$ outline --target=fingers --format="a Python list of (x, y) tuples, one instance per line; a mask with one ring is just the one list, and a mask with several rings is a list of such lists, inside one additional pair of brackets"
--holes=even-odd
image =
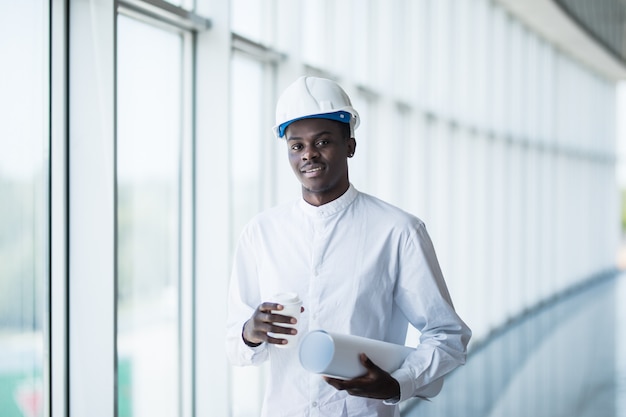
[(344, 390), (347, 388), (346, 384), (344, 380), (328, 377), (325, 376), (324, 379), (327, 383), (335, 388), (335, 389), (340, 390)]
[(366, 368), (367, 372), (360, 376), (347, 380), (329, 377), (327, 376), (324, 377), (327, 383), (339, 390), (354, 391), (362, 391), (362, 388), (368, 386), (377, 377), (381, 370), (368, 358), (366, 354), (360, 353), (359, 358), (362, 365)]
[[(277, 337), (273, 337), (276, 335), (285, 334), (293, 335), (297, 334), (297, 330), (289, 327), (281, 326), (280, 323), (291, 324), (296, 324), (297, 320), (293, 317), (277, 314), (285, 308), (281, 305), (276, 303), (265, 302), (258, 306), (251, 318), (244, 327), (244, 340), (256, 344), (267, 342), (273, 344), (286, 344), (288, 340)], [(273, 336), (268, 334), (269, 333), (275, 334)]]
[(324, 377), (325, 381), (338, 390), (346, 391), (350, 395), (370, 398), (383, 399), (393, 398), (399, 395), (400, 387), (398, 383), (390, 374), (383, 370), (370, 360), (364, 353), (359, 354), (359, 360), (367, 371), (364, 375), (351, 379), (345, 380), (328, 377)]
[(362, 365), (363, 365), (368, 369), (370, 369), (372, 367), (373, 363), (365, 353), (360, 353), (359, 355), (359, 359)]
[(276, 303), (270, 303), (266, 302), (266, 303), (261, 304), (257, 310), (259, 312), (260, 320), (267, 323), (281, 323), (296, 324), (297, 320), (293, 317), (275, 313), (277, 311), (281, 311), (285, 308), (281, 305)]
[(341, 391), (345, 391), (349, 394), (355, 396), (367, 396), (369, 388), (371, 381), (367, 380), (362, 377), (355, 378), (350, 380), (345, 380), (327, 377), (324, 377), (327, 383), (334, 387), (336, 389)]
[(365, 353), (360, 353), (359, 358), (361, 363), (368, 371), (369, 372), (379, 373), (383, 370), (380, 368), (373, 362), (371, 360)]

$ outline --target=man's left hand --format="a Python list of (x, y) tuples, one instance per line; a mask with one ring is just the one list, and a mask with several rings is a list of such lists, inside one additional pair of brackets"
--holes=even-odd
[(349, 380), (345, 380), (328, 377), (324, 377), (327, 383), (339, 390), (346, 390), (350, 395), (385, 400), (400, 397), (400, 387), (398, 381), (385, 371), (372, 362), (363, 352), (359, 357), (361, 363), (367, 369), (367, 373), (363, 375)]

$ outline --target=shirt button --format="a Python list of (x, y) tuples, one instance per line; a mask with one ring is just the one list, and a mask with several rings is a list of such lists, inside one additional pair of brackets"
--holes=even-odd
[(312, 405), (312, 407), (317, 407), (317, 402), (313, 402)]

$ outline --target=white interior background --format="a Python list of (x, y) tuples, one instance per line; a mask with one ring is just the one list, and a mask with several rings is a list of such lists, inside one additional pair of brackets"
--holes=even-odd
[[(178, 5), (211, 20), (211, 29), (195, 31), (157, 22), (116, 7), (114, 0), (60, 1), (27, 0), (0, 4), (0, 54), (4, 61), (0, 87), (0, 356), (0, 377), (10, 382), (0, 401), (12, 401), (19, 412), (35, 403), (22, 399), (37, 397), (36, 415), (77, 415), (154, 417), (180, 415), (251, 417), (259, 415), (265, 368), (232, 368), (227, 364), (224, 349), (225, 299), (233, 248), (243, 224), (258, 211), (299, 195), (299, 187), (286, 161), (284, 144), (272, 136), (273, 106), (279, 93), (301, 73), (334, 78), (344, 86), (363, 120), (356, 134), (358, 148), (350, 166), (351, 181), (359, 190), (379, 196), (424, 219), (432, 237), (457, 310), (475, 332), (471, 344), (484, 340), (493, 329), (554, 295), (615, 267), (620, 242), (619, 187), (626, 185), (625, 154), (626, 87), (563, 52), (492, 0), (353, 0), (349, 1), (239, 0), (199, 0)], [(408, 344), (416, 341), (417, 333), (409, 332)]]

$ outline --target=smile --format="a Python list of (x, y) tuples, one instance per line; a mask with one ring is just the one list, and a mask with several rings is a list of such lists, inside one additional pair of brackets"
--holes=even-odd
[(315, 167), (303, 170), (303, 172), (308, 174), (309, 173), (313, 173), (324, 170), (323, 169), (323, 168), (319, 166)]

